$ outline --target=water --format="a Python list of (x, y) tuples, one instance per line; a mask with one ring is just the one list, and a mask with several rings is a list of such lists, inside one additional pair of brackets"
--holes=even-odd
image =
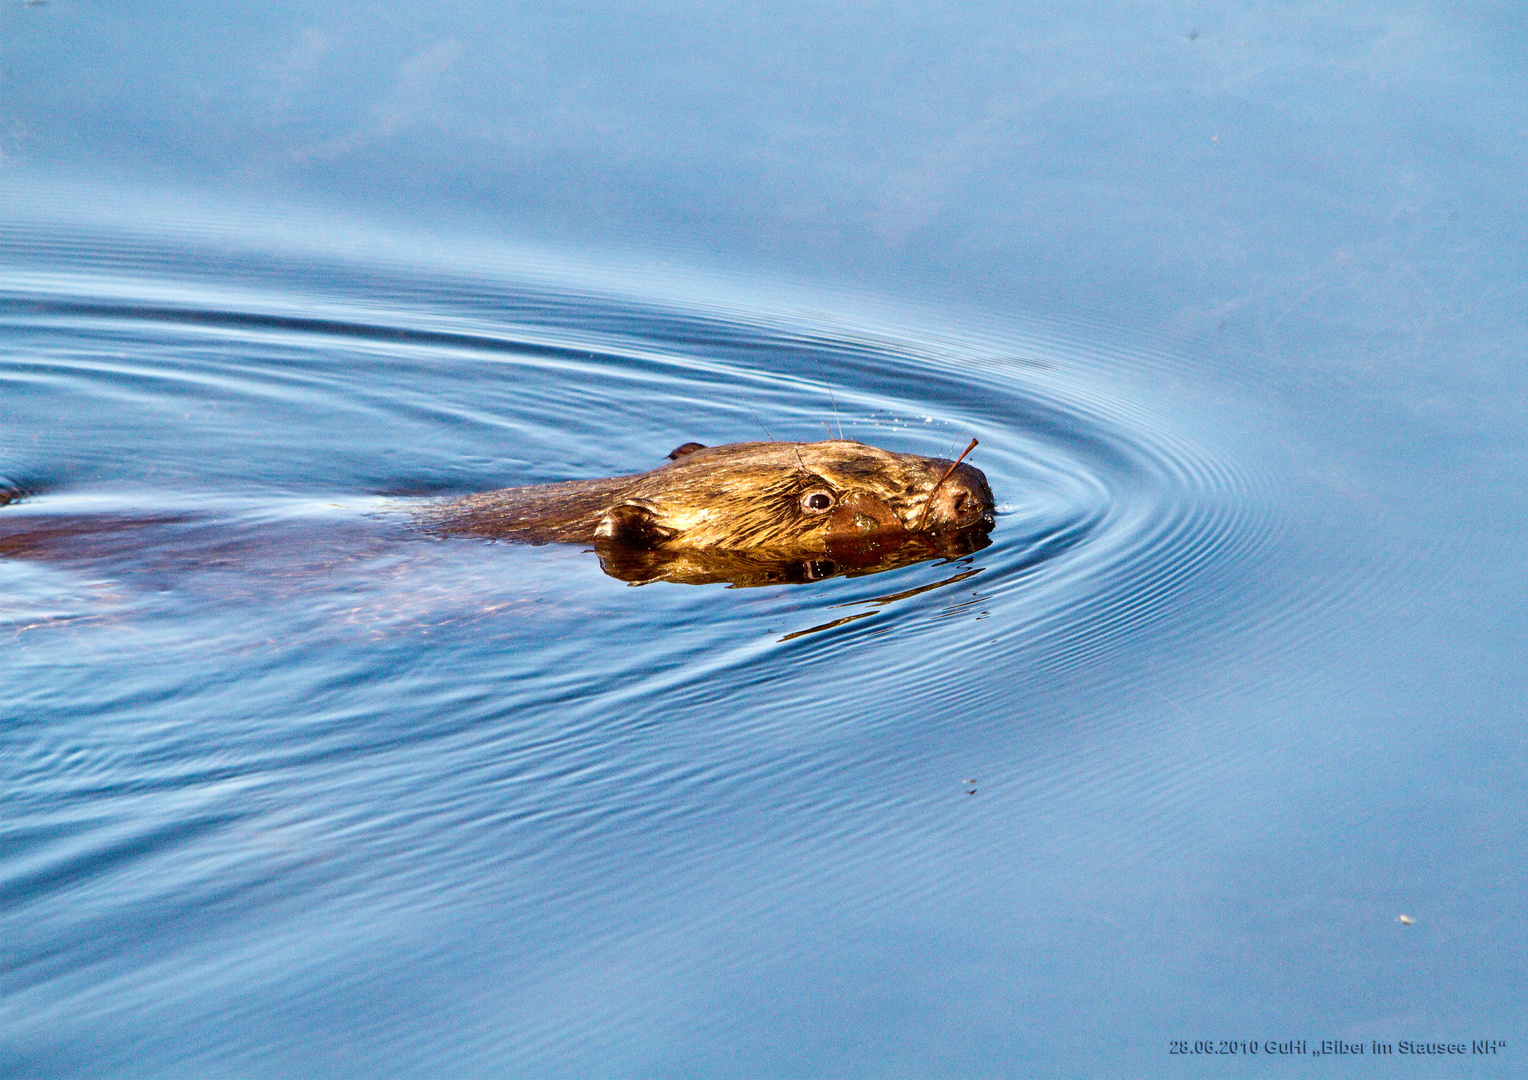
[[(1524, 151), (1497, 128), (1523, 99), (1482, 18), (1455, 27), (1451, 52), (1427, 10), (1173, 21), (1137, 13), (1090, 37), (1087, 12), (940, 19), (920, 8), (695, 23), (692, 14), (434, 9), (188, 13), (178, 27), (63, 3), (5, 11), (9, 128), (0, 249), (0, 482), (20, 499), (0, 509), (3, 735), (4, 1053), (13, 1076), (1304, 1075), (1331, 1065), (1303, 1055), (1172, 1055), (1172, 1042), (1509, 1040), (1505, 1051), (1446, 1061), (1346, 1057), (1345, 1073), (1513, 1074), (1523, 1012), (1522, 484), (1520, 222), (1506, 199)], [(879, 574), (757, 589), (619, 582), (587, 550), (434, 539), (413, 527), (412, 509), (455, 493), (647, 469), (680, 443), (824, 438), (839, 431), (892, 450), (951, 456), (973, 436), (1000, 509), (990, 548)], [(1418, 94), (1413, 115), (1351, 86)]]

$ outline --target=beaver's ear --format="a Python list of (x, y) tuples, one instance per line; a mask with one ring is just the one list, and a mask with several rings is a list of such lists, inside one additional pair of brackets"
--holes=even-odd
[(629, 502), (616, 505), (606, 512), (595, 531), (596, 539), (608, 540), (636, 548), (648, 548), (655, 547), (676, 535), (678, 530), (658, 525), (657, 514), (649, 507)]
[(688, 442), (677, 447), (667, 456), (669, 460), (677, 460), (694, 452), (706, 448), (705, 444), (700, 444), (696, 442)]

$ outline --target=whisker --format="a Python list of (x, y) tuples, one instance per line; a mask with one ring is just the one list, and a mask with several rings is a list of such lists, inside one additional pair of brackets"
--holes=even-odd
[(843, 432), (841, 418), (837, 409), (835, 395), (820, 356), (813, 354), (814, 359), (823, 378), (824, 386), (828, 391), (839, 433), (839, 439), (843, 441)]
[(772, 442), (776, 441), (764, 426), (756, 411), (750, 402), (748, 407), (760, 429), (766, 437), (766, 441)]

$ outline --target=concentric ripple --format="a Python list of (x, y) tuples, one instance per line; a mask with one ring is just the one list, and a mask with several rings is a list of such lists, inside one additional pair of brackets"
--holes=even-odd
[[(264, 290), (239, 284), (251, 271), (234, 259), (209, 281), (19, 271), (1, 297), (8, 341), (3, 374), (12, 424), (2, 462), (8, 490), (122, 495), (143, 515), (191, 501), (211, 510), (233, 499), (278, 501), (297, 494), (344, 500), (380, 493), (451, 492), (641, 470), (679, 442), (845, 436), (903, 451), (949, 455), (969, 435), (982, 442), (976, 459), (998, 494), (1002, 516), (996, 547), (980, 555), (981, 594), (1010, 606), (991, 643), (1018, 642), (1057, 665), (1079, 662), (1157, 613), (1205, 564), (1255, 550), (1267, 536), (1248, 479), (1100, 390), (1087, 356), (1006, 357), (1002, 342), (922, 338), (901, 328), (828, 326), (810, 320), (608, 295), (378, 275), (331, 265), (261, 266)], [(885, 599), (917, 583), (895, 576), (816, 590), (814, 606), (870, 605), (860, 632), (910, 631), (945, 598), (901, 605)], [(68, 238), (27, 236), (28, 250), (71, 248)], [(271, 293), (269, 280), (306, 281), (307, 290)], [(829, 652), (850, 645), (840, 636), (810, 645)], [(170, 252), (137, 263), (177, 263)], [(29, 510), (62, 510), (44, 499)]]
[[(1041, 335), (920, 329), (895, 319), (815, 313), (762, 292), (747, 303), (717, 288), (438, 258), (423, 268), (177, 238), (81, 237), (64, 230), (14, 228), (1, 239), (0, 392), (6, 533), (56, 530), (4, 559), (0, 622), (12, 643), (5, 739), (8, 856), (0, 865), (0, 895), (26, 919), (3, 983), (25, 1030), (93, 1022), (128, 1024), (132, 1006), (190, 996), (229, 1003), (330, 939), (487, 895), (529, 956), (551, 911), (622, 902), (711, 850), (718, 821), (785, 822), (807, 805), (823, 810), (812, 844), (851, 847), (891, 811), (919, 806), (876, 784), (843, 790), (829, 778), (1031, 706), (1038, 695), (1119, 681), (1132, 663), (1179, 655), (1233, 621), (1265, 617), (1247, 605), (1194, 601), (1240, 587), (1277, 522), (1264, 484), (1194, 444), (1174, 415), (1130, 391), (1154, 370)], [(764, 589), (621, 584), (579, 549), (430, 540), (409, 529), (409, 508), (431, 495), (645, 470), (680, 443), (823, 438), (838, 433), (893, 450), (947, 456), (971, 439), (1000, 506), (992, 546), (974, 555), (867, 576)], [(778, 826), (742, 830), (727, 849), (739, 859), (786, 841)], [(576, 932), (584, 948), (618, 933), (594, 916)], [(905, 858), (928, 858), (911, 832)]]

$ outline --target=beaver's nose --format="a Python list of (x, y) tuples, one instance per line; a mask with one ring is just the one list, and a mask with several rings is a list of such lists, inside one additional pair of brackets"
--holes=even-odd
[(975, 472), (962, 465), (935, 490), (927, 515), (925, 528), (964, 528), (978, 524), (993, 508), (984, 486), (977, 477), (968, 474)]

